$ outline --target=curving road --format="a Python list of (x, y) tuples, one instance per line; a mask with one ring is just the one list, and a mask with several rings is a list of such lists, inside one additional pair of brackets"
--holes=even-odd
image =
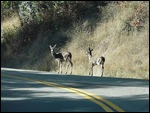
[(1, 112), (116, 112), (149, 112), (149, 80), (130, 79), (120, 78), (100, 77), (96, 76), (94, 77), (89, 76), (67, 75), (58, 75), (53, 73), (38, 71), (25, 70), (17, 69), (5, 68), (1, 68)]

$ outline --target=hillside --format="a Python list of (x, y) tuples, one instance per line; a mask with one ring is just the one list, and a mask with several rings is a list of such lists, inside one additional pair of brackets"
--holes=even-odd
[[(73, 5), (71, 6), (77, 8), (76, 11), (72, 8), (70, 15), (65, 16), (56, 18), (50, 21), (45, 21), (38, 24), (27, 25), (23, 28), (19, 17), (16, 13), (8, 18), (1, 20), (1, 62), (1, 67), (10, 67), (19, 68), (40, 70), (49, 71), (57, 71), (57, 62), (55, 62), (50, 53), (49, 45), (57, 44), (56, 52), (69, 50), (68, 51), (72, 52), (73, 57), (72, 58), (74, 65), (73, 74), (88, 75), (89, 69), (88, 57), (86, 56), (86, 52), (89, 47), (93, 48), (93, 57), (98, 58), (96, 57), (103, 56), (106, 58), (104, 76), (117, 77), (128, 78), (132, 78), (149, 79), (149, 13), (149, 2), (141, 1), (133, 1), (127, 2), (110, 2), (103, 4), (99, 3), (95, 4), (88, 2), (88, 4), (82, 3), (79, 5)], [(94, 66), (94, 76), (99, 76), (101, 72), (98, 66)], [(73, 13), (77, 15), (73, 19)]]

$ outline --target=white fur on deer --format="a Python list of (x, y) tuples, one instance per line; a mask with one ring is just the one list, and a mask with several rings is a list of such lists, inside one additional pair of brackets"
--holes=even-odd
[(101, 76), (102, 77), (103, 76), (104, 68), (105, 58), (102, 56), (96, 59), (93, 59), (92, 52), (94, 50), (89, 47), (87, 52), (85, 53), (88, 55), (90, 68), (89, 75), (93, 76), (93, 67), (96, 65), (101, 66), (102, 71)]

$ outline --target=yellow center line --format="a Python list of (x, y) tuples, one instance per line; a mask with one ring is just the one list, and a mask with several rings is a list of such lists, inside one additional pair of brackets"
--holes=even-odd
[[(65, 87), (66, 88), (69, 89), (71, 89), (78, 92), (83, 93), (90, 96), (95, 98), (103, 102), (104, 102), (110, 106), (114, 109), (119, 112), (125, 112), (123, 109), (109, 101), (101, 97), (88, 92), (75, 88), (73, 88), (65, 86)], [(60, 87), (64, 87), (64, 86), (60, 85), (59, 84), (50, 82), (46, 82), (48, 85), (48, 83), (57, 85), (58, 87), (58, 84)]]
[(88, 95), (93, 97), (103, 102), (104, 102), (110, 106), (114, 109), (119, 112), (126, 112), (124, 110), (110, 101), (105, 99), (101, 97), (88, 92), (80, 90), (81, 89), (74, 89), (80, 92), (88, 94)]
[(95, 103), (101, 107), (106, 111), (109, 112), (113, 112), (110, 108), (101, 102), (95, 99), (90, 96), (89, 96), (85, 93), (80, 92), (75, 89), (77, 88), (73, 88), (66, 86), (60, 85), (56, 83), (44, 81), (40, 81), (41, 83), (47, 85), (56, 87), (67, 90), (69, 91), (77, 94), (84, 97), (85, 98)]
[[(42, 84), (49, 86), (57, 87), (63, 89), (64, 89), (77, 94), (95, 103), (101, 107), (107, 112), (113, 112), (109, 107), (102, 103), (103, 101), (104, 102), (110, 106), (117, 111), (122, 112), (124, 112), (124, 110), (119, 107), (111, 102), (101, 97), (88, 92), (84, 91), (81, 90), (76, 88), (72, 88), (67, 86), (60, 85), (56, 83), (52, 82), (43, 81), (31, 79), (29, 78), (21, 77), (6, 75), (1, 75), (4, 76), (11, 77), (13, 78), (22, 79), (26, 80), (31, 81)], [(99, 99), (100, 101), (98, 101)], [(102, 102), (100, 102), (101, 100)]]

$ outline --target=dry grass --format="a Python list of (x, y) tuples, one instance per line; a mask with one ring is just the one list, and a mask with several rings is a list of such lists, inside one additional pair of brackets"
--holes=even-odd
[[(106, 58), (104, 76), (120, 77), (131, 78), (136, 78), (149, 79), (149, 61), (148, 34), (148, 27), (144, 26), (146, 27), (141, 31), (133, 30), (128, 36), (126, 31), (121, 29), (125, 28), (124, 27), (127, 20), (132, 17), (135, 12), (135, 7), (139, 6), (140, 2), (136, 3), (137, 2), (129, 2), (127, 6), (124, 10), (119, 11), (114, 15), (113, 19), (111, 19), (105, 22), (99, 23), (97, 25), (95, 30), (93, 34), (87, 34), (90, 32), (86, 29), (83, 29), (88, 25), (88, 21), (78, 24), (77, 23), (76, 29), (72, 30), (70, 34), (73, 40), (64, 48), (62, 49), (66, 49), (68, 48), (73, 54), (74, 70), (74, 74), (78, 74), (87, 75), (89, 71), (88, 57), (85, 54), (85, 53), (89, 46), (94, 49), (93, 53), (95, 58), (97, 58), (102, 55)], [(100, 67), (96, 66), (94, 68), (94, 74), (95, 76), (99, 76), (101, 72)], [(147, 18), (145, 23), (149, 23)], [(147, 5), (145, 7), (149, 8), (147, 6)]]
[[(47, 33), (39, 33), (36, 41), (33, 44), (30, 48), (27, 53), (27, 59), (26, 57), (27, 62), (24, 64), (23, 68), (29, 68), (41, 70), (47, 70), (56, 71), (57, 64), (51, 57), (49, 53), (48, 46), (50, 44), (56, 42), (60, 43), (61, 42), (59, 37), (63, 36), (65, 34), (72, 39), (61, 48), (61, 51), (67, 51), (65, 50), (71, 51), (73, 56), (72, 59), (74, 64), (73, 73), (74, 74), (84, 75), (88, 75), (89, 69), (88, 57), (86, 56), (86, 52), (89, 47), (93, 48), (93, 55), (95, 59), (103, 55), (106, 59), (105, 65), (104, 76), (119, 77), (132, 78), (149, 79), (149, 3), (141, 1), (131, 1), (129, 2), (123, 2), (123, 5), (113, 5), (111, 4), (103, 8), (103, 11), (101, 15), (101, 21), (95, 25), (93, 22), (94, 27), (94, 31), (91, 32), (90, 26), (91, 24), (87, 19), (87, 21), (75, 23), (72, 28), (63, 34), (59, 32), (55, 34)], [(10, 37), (17, 33), (20, 28), (20, 22), (18, 16), (14, 15), (10, 19), (6, 19), (6, 21), (1, 22), (1, 41), (3, 41), (3, 35), (10, 35)], [(142, 7), (143, 12), (138, 15), (142, 16), (144, 27), (138, 32), (133, 26), (128, 36), (127, 29), (124, 29), (127, 22), (135, 20), (135, 14), (137, 14), (137, 9)], [(101, 73), (100, 67), (96, 66), (94, 68), (94, 76), (99, 76)]]
[(16, 33), (17, 35), (17, 33), (20, 29), (21, 24), (19, 18), (19, 17), (15, 14), (9, 18), (5, 19), (5, 21), (2, 21), (1, 24), (1, 40), (3, 43), (4, 37), (10, 36), (8, 37), (13, 37)]

